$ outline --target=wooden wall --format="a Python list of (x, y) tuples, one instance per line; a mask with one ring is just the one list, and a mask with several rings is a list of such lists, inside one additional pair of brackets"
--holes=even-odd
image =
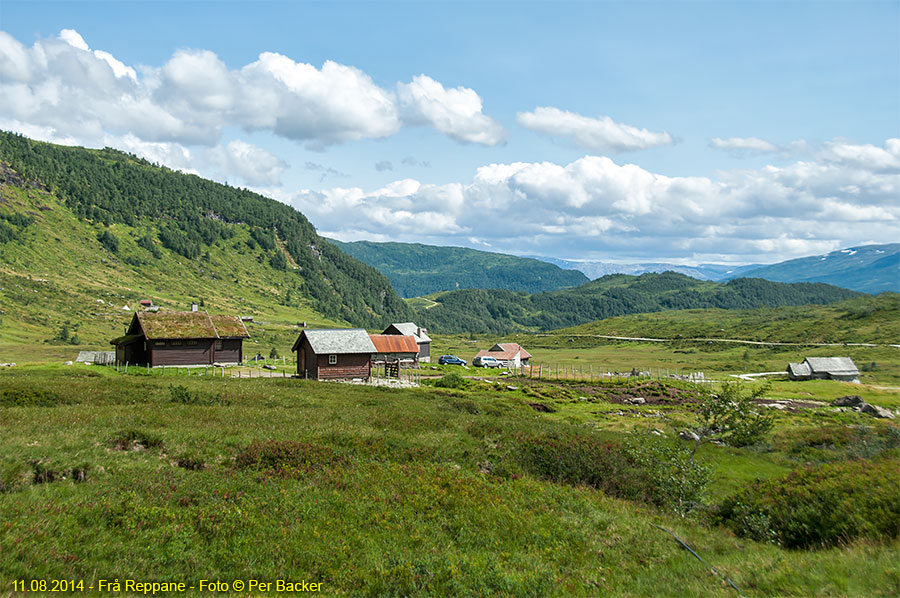
[(173, 345), (171, 340), (166, 340), (164, 345), (159, 345), (157, 341), (148, 341), (148, 348), (150, 355), (150, 366), (173, 365), (200, 365), (213, 363), (214, 347), (214, 339), (195, 339), (196, 344), (189, 344), (190, 340), (181, 340), (179, 344)]
[(337, 355), (337, 364), (333, 365), (328, 364), (329, 355), (316, 355), (317, 366), (318, 372), (317, 379), (321, 380), (334, 379), (368, 378), (371, 373), (370, 368), (371, 360), (371, 354), (343, 354)]

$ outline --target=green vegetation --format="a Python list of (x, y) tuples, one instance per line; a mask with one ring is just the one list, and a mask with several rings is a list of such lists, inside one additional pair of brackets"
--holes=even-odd
[(883, 293), (876, 296), (861, 296), (828, 305), (810, 305), (744, 310), (709, 309), (672, 311), (630, 315), (611, 318), (557, 331), (561, 336), (601, 335), (660, 338), (675, 341), (692, 338), (705, 339), (736, 339), (767, 342), (806, 343), (877, 343), (900, 344), (900, 293)]
[(459, 290), (431, 296), (440, 305), (433, 307), (416, 307), (416, 318), (433, 331), (448, 333), (495, 333), (551, 330), (627, 314), (703, 308), (734, 309), (749, 309), (790, 305), (825, 304), (860, 296), (860, 293), (822, 284), (799, 283), (795, 284), (775, 283), (759, 279), (736, 279), (726, 283), (705, 282), (672, 272), (634, 276), (618, 274), (606, 276), (575, 288), (531, 295), (502, 290)]
[[(248, 251), (259, 248), (261, 257), (276, 271), (288, 270), (286, 252), (295, 266), (285, 278), (298, 293), (309, 300), (314, 310), (325, 318), (357, 325), (378, 327), (391, 321), (408, 320), (409, 310), (392, 289), (387, 279), (369, 266), (356, 261), (319, 236), (307, 219), (293, 208), (250, 191), (227, 186), (150, 164), (145, 160), (112, 149), (88, 150), (33, 141), (20, 135), (0, 132), (0, 158), (7, 173), (3, 204), (17, 206), (16, 213), (30, 208), (17, 197), (15, 203), (5, 198), (12, 188), (24, 191), (33, 199), (40, 194), (43, 211), (65, 212), (80, 220), (82, 230), (102, 224), (103, 228), (96, 237), (101, 246), (112, 254), (122, 254), (126, 237), (130, 237), (123, 261), (142, 270), (164, 268), (154, 239), (158, 237), (161, 247), (186, 260), (194, 260), (219, 250), (233, 260), (243, 245)], [(9, 223), (0, 228), (0, 244), (5, 254), (21, 252), (21, 247), (10, 247), (10, 239), (27, 246), (62, 238), (58, 230), (45, 237), (22, 238), (21, 221), (14, 230)], [(23, 263), (28, 269), (41, 268), (41, 263)], [(48, 220), (47, 215), (36, 212), (35, 219)], [(276, 246), (276, 235), (285, 249)], [(266, 279), (276, 278), (266, 272)]]
[[(755, 478), (777, 479), (798, 466), (789, 448), (814, 439), (816, 427), (871, 424), (884, 431), (893, 426), (857, 413), (830, 413), (826, 418), (779, 412), (770, 448), (702, 446), (695, 459), (706, 471), (681, 471), (691, 446), (676, 439), (667, 428), (696, 420), (687, 397), (700, 395), (688, 383), (655, 383), (655, 392), (672, 398), (664, 418), (615, 416), (616, 410), (648, 416), (663, 407), (610, 403), (627, 390), (624, 384), (573, 384), (570, 392), (558, 392), (554, 383), (517, 379), (518, 390), (469, 379), (466, 388), (389, 389), (291, 380), (189, 376), (172, 385), (170, 377), (120, 374), (107, 367), (75, 366), (18, 367), (0, 371), (0, 390), (52, 392), (65, 407), (28, 403), (2, 407), (0, 434), (0, 586), (9, 587), (12, 579), (84, 579), (88, 585), (114, 576), (196, 582), (200, 578), (321, 581), (328, 595), (658, 595), (661, 586), (684, 595), (733, 596), (733, 591), (655, 525), (671, 530), (751, 596), (890, 595), (898, 590), (900, 545), (880, 527), (892, 511), (881, 509), (855, 515), (861, 535), (833, 547), (798, 551), (734, 536), (727, 529), (707, 523), (703, 513), (739, 492), (752, 493)], [(889, 480), (897, 472), (879, 464), (883, 457), (867, 462)], [(217, 404), (194, 402), (191, 397), (222, 397)], [(553, 410), (536, 410), (536, 396)], [(664, 436), (649, 438), (656, 427), (667, 429)], [(730, 483), (704, 485), (705, 476)], [(823, 491), (837, 486), (822, 476)], [(609, 398), (581, 402), (584, 395)]]
[(540, 260), (457, 247), (445, 247), (393, 242), (383, 243), (360, 241), (347, 243), (332, 241), (346, 253), (375, 268), (389, 279), (395, 290), (403, 297), (417, 297), (441, 291), (461, 289), (503, 289), (536, 293), (578, 286), (590, 280), (578, 270), (567, 270)]
[(816, 548), (849, 542), (859, 537), (878, 538), (896, 538), (900, 533), (900, 494), (897, 490), (900, 479), (900, 458), (887, 458), (874, 461), (859, 460), (800, 469), (782, 478), (756, 482), (722, 502), (712, 514), (712, 521), (725, 525), (740, 535), (759, 541), (770, 541), (789, 548)]

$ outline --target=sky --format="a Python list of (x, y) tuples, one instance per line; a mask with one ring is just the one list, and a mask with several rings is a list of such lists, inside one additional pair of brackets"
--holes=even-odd
[(54, 2), (4, 0), (0, 2), (0, 128), (55, 143), (121, 149), (170, 167), (253, 190), (296, 207), (326, 236), (342, 240), (395, 241), (460, 246), (512, 254), (613, 262), (770, 263), (863, 244), (900, 242), (900, 1), (787, 1), (405, 2), (272, 2), (256, 1)]

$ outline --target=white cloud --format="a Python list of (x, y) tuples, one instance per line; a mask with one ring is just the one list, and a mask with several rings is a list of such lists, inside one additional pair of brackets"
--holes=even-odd
[(900, 215), (900, 176), (879, 171), (878, 159), (864, 167), (857, 162), (798, 162), (787, 166), (726, 173), (717, 180), (704, 177), (671, 177), (651, 172), (632, 164), (618, 164), (608, 157), (586, 156), (563, 166), (549, 162), (493, 164), (480, 167), (469, 184), (427, 185), (408, 178), (371, 192), (358, 188), (300, 192), (290, 201), (321, 229), (334, 236), (459, 245), (488, 243), (498, 251), (586, 258), (613, 255), (644, 259), (670, 258), (740, 262), (773, 261), (812, 254), (875, 239), (887, 242), (894, 240)]
[(261, 148), (249, 143), (239, 140), (232, 140), (225, 147), (220, 146), (211, 151), (211, 157), (225, 175), (235, 175), (252, 185), (276, 185), (280, 183), (280, 177), (287, 165), (280, 158)]
[(755, 137), (748, 137), (744, 138), (738, 137), (724, 138), (715, 138), (711, 139), (710, 144), (712, 147), (729, 151), (736, 154), (763, 153), (776, 153), (782, 150), (779, 147), (765, 140)]
[(658, 133), (615, 122), (609, 117), (592, 118), (553, 107), (537, 107), (533, 112), (518, 112), (516, 119), (519, 124), (534, 131), (552, 136), (566, 138), (579, 147), (601, 153), (616, 153), (646, 149), (654, 147), (673, 144), (674, 140), (668, 132)]
[(501, 125), (482, 113), (482, 100), (474, 90), (462, 87), (451, 89), (445, 89), (442, 84), (423, 74), (414, 77), (409, 84), (397, 83), (399, 104), (405, 121), (415, 124), (426, 124), (458, 141), (491, 146), (499, 145), (505, 141), (505, 133)]
[(232, 70), (214, 53), (203, 49), (180, 49), (161, 67), (146, 66), (135, 69), (105, 51), (93, 50), (77, 31), (64, 28), (56, 38), (41, 39), (28, 49), (8, 34), (0, 31), (0, 101), (6, 118), (52, 131), (56, 137), (69, 136), (88, 146), (107, 136), (133, 135), (142, 141), (214, 147), (219, 144), (226, 126), (252, 131), (267, 131), (319, 151), (331, 145), (365, 139), (379, 139), (393, 135), (407, 122), (426, 124), (459, 141), (492, 145), (502, 141), (502, 127), (482, 113), (480, 97), (468, 88), (446, 89), (438, 82), (422, 74), (411, 83), (398, 85), (402, 106), (396, 91), (380, 87), (361, 69), (326, 60), (320, 68), (274, 52), (262, 52), (256, 61)]

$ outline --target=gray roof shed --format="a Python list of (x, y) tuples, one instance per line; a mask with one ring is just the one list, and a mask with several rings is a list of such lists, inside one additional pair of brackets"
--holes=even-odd
[(292, 351), (297, 351), (304, 337), (308, 340), (315, 354), (357, 354), (362, 353), (373, 354), (377, 352), (375, 347), (365, 329), (309, 329), (303, 331), (292, 347)]
[(415, 337), (417, 343), (431, 342), (432, 339), (427, 335), (426, 331), (412, 322), (407, 322), (403, 323), (394, 323), (384, 331), (384, 334), (391, 334), (390, 330), (393, 328), (397, 330), (400, 334)]

